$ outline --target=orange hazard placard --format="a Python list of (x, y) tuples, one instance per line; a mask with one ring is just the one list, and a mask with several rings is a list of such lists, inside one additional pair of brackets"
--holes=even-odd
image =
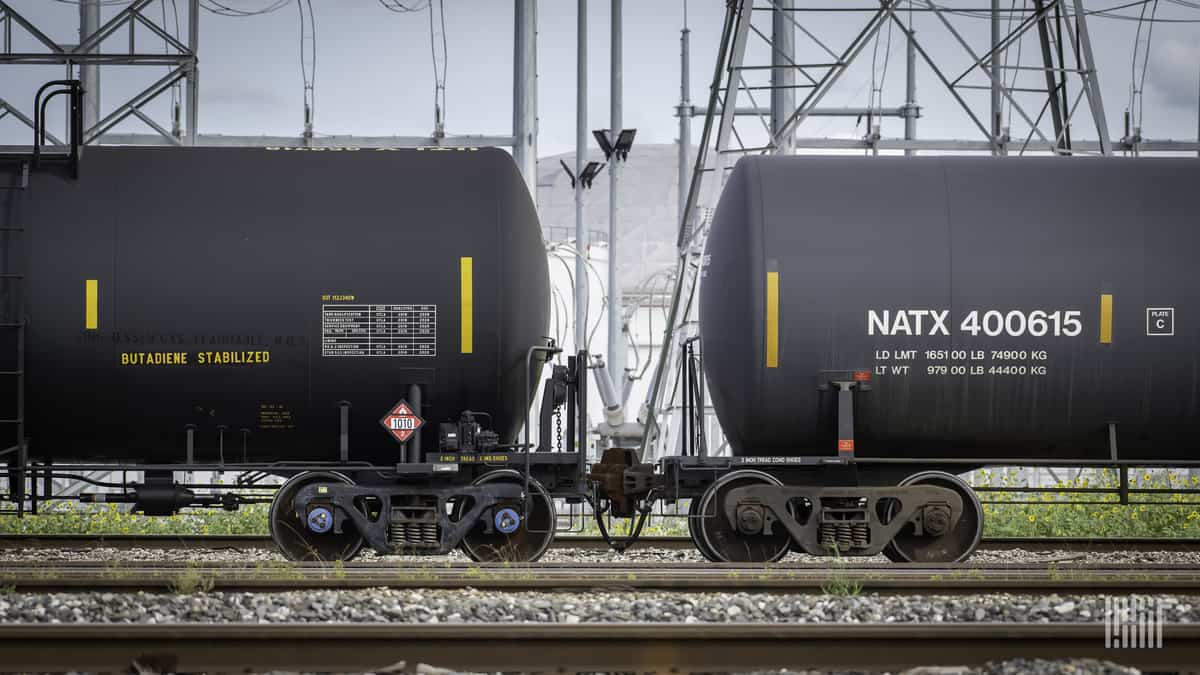
[(405, 442), (419, 429), (423, 426), (424, 420), (413, 412), (405, 400), (400, 400), (380, 421), (381, 425), (399, 442)]
[(850, 452), (854, 451), (854, 440), (852, 439), (847, 440), (843, 439), (839, 439), (837, 445), (838, 451), (843, 452)]

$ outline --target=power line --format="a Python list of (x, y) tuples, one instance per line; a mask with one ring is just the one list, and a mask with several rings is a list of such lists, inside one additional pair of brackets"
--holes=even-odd
[[(135, 0), (98, 0), (98, 2), (92, 4), (98, 4), (101, 6), (105, 6), (126, 5), (130, 4)], [(53, 0), (62, 4), (80, 5), (80, 0)]]
[[(872, 87), (867, 107), (875, 111), (877, 105), (880, 112), (882, 108), (882, 93), (890, 60), (892, 32), (893, 23), (889, 21), (886, 36), (886, 41), (884, 49), (884, 58), (881, 72), (877, 68), (880, 40), (881, 36), (879, 32), (876, 33), (872, 59)], [(868, 133), (873, 133), (873, 129), (867, 129)]]
[[(1095, 16), (1101, 18), (1131, 21), (1142, 21), (1142, 17), (1113, 13), (1119, 10), (1135, 7), (1141, 7), (1156, 0), (1137, 0), (1102, 9), (1089, 10), (1084, 13), (1088, 16)], [(948, 14), (980, 19), (990, 20), (990, 12), (958, 9), (926, 0), (922, 0), (922, 4), (927, 7)], [(1172, 18), (1165, 18), (1157, 17), (1148, 21), (1152, 23), (1200, 23), (1200, 19)], [(1200, 9), (1200, 3), (1192, 2), (1188, 0), (1167, 0), (1176, 5), (1193, 9)], [(1068, 15), (1073, 15), (1074, 11), (1064, 5), (1064, 12)], [(908, 0), (912, 3), (917, 0)]]
[(199, 0), (200, 6), (206, 10), (218, 15), (236, 17), (246, 17), (267, 14), (280, 10), (290, 4), (291, 0), (271, 0), (265, 5), (260, 8), (248, 10), (229, 6), (218, 0)]
[[(172, 37), (178, 40), (180, 33), (180, 25), (178, 9), (176, 0), (170, 0), (174, 21), (174, 32), (168, 31), (167, 10), (167, 4), (168, 0), (161, 0), (162, 20), (162, 29), (169, 32)], [(181, 83), (177, 81), (171, 85), (171, 98), (170, 109), (173, 122), (173, 126), (177, 126), (178, 118), (177, 114), (182, 97), (181, 92)], [(164, 52), (169, 51), (171, 47), (165, 37), (164, 40)], [(166, 68), (170, 71), (170, 65)]]
[(446, 113), (446, 99), (445, 95), (448, 54), (448, 45), (445, 24), (444, 0), (425, 0), (424, 4), (413, 3), (407, 4), (398, 0), (378, 0), (380, 5), (391, 12), (407, 14), (429, 10), (429, 31), (431, 58), (434, 76), (434, 127), (433, 136), (443, 138)]
[(440, 18), (441, 48), (440, 59), (437, 47), (437, 38), (435, 32), (433, 0), (430, 0), (429, 13), (431, 57), (434, 73), (434, 88), (435, 128), (434, 135), (440, 137), (444, 135), (446, 74), (448, 54), (445, 27), (444, 0), (437, 0), (438, 11)]
[[(1142, 5), (1142, 18), (1146, 19), (1147, 6), (1149, 9), (1149, 18), (1138, 23), (1131, 66), (1130, 99), (1127, 109), (1134, 127), (1140, 127), (1143, 107), (1143, 92), (1150, 55), (1155, 15), (1159, 6), (1156, 0), (1150, 5)], [(1138, 71), (1138, 66), (1139, 54), (1142, 60), (1140, 77)], [(1146, 32), (1145, 41), (1142, 40), (1143, 26)]]
[(409, 6), (398, 0), (378, 0), (380, 5), (390, 11), (398, 13), (409, 13), (422, 11), (430, 7), (432, 0), (427, 0), (423, 5), (419, 3)]
[[(301, 70), (303, 83), (303, 93), (305, 128), (305, 133), (311, 133), (312, 125), (315, 114), (315, 79), (317, 54), (316, 31), (316, 25), (311, 0), (296, 0), (300, 23), (299, 45)], [(306, 56), (306, 42), (309, 47), (309, 52)], [(306, 6), (308, 14), (307, 22), (305, 16), (305, 10)]]

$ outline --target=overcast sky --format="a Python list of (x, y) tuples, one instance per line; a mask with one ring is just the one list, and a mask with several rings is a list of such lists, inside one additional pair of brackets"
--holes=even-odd
[[(312, 0), (316, 18), (315, 130), (323, 134), (422, 135), (433, 129), (433, 78), (428, 11), (394, 14), (375, 0)], [(274, 13), (237, 19), (201, 12), (201, 133), (299, 135), (303, 122), (299, 32), (301, 19), (294, 3)], [(512, 2), (507, 0), (444, 0), (448, 50), (446, 131), (451, 134), (511, 134), (512, 84)], [(673, 110), (679, 99), (679, 34), (684, 18), (683, 0), (642, 0), (625, 2), (625, 126), (639, 128), (638, 142), (670, 143), (678, 136)], [(1155, 24), (1145, 98), (1144, 135), (1154, 138), (1196, 139), (1200, 64), (1200, 22)], [(576, 1), (542, 0), (538, 9), (539, 155), (573, 150), (575, 129)], [(1137, 22), (1096, 17), (1091, 22), (1110, 130), (1118, 138), (1128, 97)], [(692, 32), (692, 100), (698, 104), (706, 102), (725, 5), (719, 0), (690, 0), (687, 19)], [(589, 6), (589, 128), (606, 126), (609, 118), (609, 1), (591, 0)], [(921, 137), (978, 139), (978, 133), (923, 63), (917, 69)], [(69, 44), (78, 41), (77, 7), (59, 0), (11, 0), (14, 7), (55, 39)], [(968, 55), (933, 15), (919, 14), (912, 21), (925, 48), (956, 76), (970, 64)], [(41, 81), (62, 76), (60, 67), (0, 66), (0, 96), (31, 112), (32, 92)], [(166, 72), (162, 67), (106, 68), (102, 85), (102, 106), (105, 113)], [(904, 43), (899, 31), (894, 31), (889, 52), (884, 32), (875, 62), (880, 73), (887, 62), (883, 99), (886, 107), (904, 102)], [(865, 106), (870, 90), (872, 45), (822, 104)], [(801, 15), (804, 26), (837, 52), (865, 20), (865, 15)], [(854, 120), (815, 120), (800, 131), (803, 136), (860, 136)], [(981, 53), (987, 41), (988, 21), (958, 16), (952, 22)], [(1200, 20), (1200, 11), (1163, 1), (1158, 18)], [(11, 119), (0, 120), (0, 142), (26, 142), (27, 132)], [(821, 60), (819, 49), (802, 35), (797, 40), (799, 59)], [(162, 50), (162, 42), (139, 30), (137, 51)], [(274, 0), (220, 0), (227, 5), (251, 10), (269, 5)], [(1023, 66), (1039, 55), (1035, 32), (1023, 43)], [(14, 51), (35, 51), (35, 44), (14, 27)], [(166, 98), (145, 108), (168, 127)], [(124, 32), (106, 42), (106, 51), (126, 50), (129, 38)], [(957, 6), (986, 7), (986, 0), (946, 0)], [(150, 132), (135, 119), (119, 128), (125, 131)], [(115, 14), (124, 3), (106, 0), (105, 17)], [(899, 121), (885, 125), (884, 136), (901, 135)], [(1127, 3), (1091, 0), (1088, 8), (1104, 8)], [(176, 30), (170, 0), (166, 0), (168, 30)], [(1032, 87), (1042, 74), (1028, 71), (1023, 82)], [(181, 28), (186, 26), (185, 0), (179, 0)], [(154, 2), (147, 14), (161, 18), (161, 4)], [(769, 32), (769, 16), (763, 12), (758, 25)], [(1077, 126), (1077, 137), (1096, 137)], [(1118, 13), (1137, 16), (1138, 6)], [(1030, 102), (1027, 106), (1035, 116), (1039, 104)], [(978, 73), (970, 82), (986, 82)], [(982, 91), (971, 99), (985, 101)]]

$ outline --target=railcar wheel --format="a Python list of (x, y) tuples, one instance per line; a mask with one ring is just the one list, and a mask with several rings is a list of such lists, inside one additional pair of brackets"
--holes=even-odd
[[(544, 487), (537, 480), (530, 480), (529, 513), (521, 516), (522, 506), (518, 500), (512, 501), (502, 500), (491, 509), (492, 526), (490, 534), (486, 530), (482, 522), (471, 528), (462, 539), (460, 547), (472, 560), (480, 562), (532, 562), (538, 560), (550, 546), (554, 538), (557, 520), (554, 504)], [(500, 470), (486, 473), (475, 481), (476, 486), (495, 481), (502, 481), (523, 484), (525, 478), (517, 472), (510, 470)]]
[(894, 562), (919, 563), (939, 563), (958, 562), (967, 559), (979, 544), (983, 528), (983, 509), (973, 490), (957, 476), (941, 471), (928, 471), (915, 474), (901, 481), (901, 486), (922, 484), (948, 488), (957, 491), (962, 498), (964, 511), (958, 523), (949, 532), (937, 537), (915, 535), (912, 525), (905, 525), (884, 550), (884, 555)]
[(700, 532), (700, 522), (701, 520), (699, 508), (702, 500), (701, 498), (692, 498), (689, 507), (687, 519), (689, 535), (693, 543), (699, 552), (708, 560), (712, 562), (720, 562), (721, 560), (708, 546)]
[(287, 558), (294, 561), (346, 561), (356, 556), (363, 546), (363, 539), (351, 523), (347, 522), (342, 533), (327, 531), (323, 533), (316, 532), (302, 519), (296, 515), (293, 503), (296, 496), (303, 487), (319, 482), (352, 484), (351, 480), (342, 474), (326, 472), (309, 472), (294, 476), (284, 483), (277, 492), (269, 510), (269, 526), (272, 539)]
[(700, 549), (704, 554), (713, 553), (711, 559), (718, 562), (745, 562), (754, 563), (779, 561), (789, 552), (791, 541), (789, 532), (782, 526), (774, 527), (772, 534), (744, 534), (730, 524), (723, 511), (724, 500), (732, 489), (751, 485), (783, 485), (780, 481), (771, 475), (758, 471), (742, 470), (728, 474), (710, 486), (701, 499), (697, 512), (699, 517), (694, 525), (708, 550)]

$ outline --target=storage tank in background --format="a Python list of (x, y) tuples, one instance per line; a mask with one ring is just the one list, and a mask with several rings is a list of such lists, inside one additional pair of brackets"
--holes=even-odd
[(464, 410), (486, 411), (502, 442), (514, 441), (525, 414), (524, 362), (529, 346), (545, 343), (549, 308), (547, 267), (535, 208), (510, 156), (496, 149), (372, 150), (87, 148), (80, 180), (40, 173), (27, 191), (3, 193), (2, 225), (23, 228), (24, 253), (26, 278), (28, 430), (35, 458), (183, 461), (187, 425), (195, 425), (196, 461), (214, 461), (223, 442), (225, 461), (338, 460), (340, 401), (350, 402), (350, 460), (397, 462), (402, 448), (379, 422), (415, 383), (422, 388), (425, 448), (436, 447), (437, 422), (453, 420)]
[(712, 401), (736, 454), (773, 456), (837, 454), (836, 391), (825, 387), (831, 379), (869, 378), (869, 390), (855, 393), (855, 450), (859, 455), (885, 457), (1105, 460), (1111, 457), (1110, 424), (1122, 459), (1196, 460), (1200, 423), (1200, 161), (1192, 159), (1073, 159), (753, 157), (739, 161), (728, 180), (711, 226), (700, 294), (700, 324)]

